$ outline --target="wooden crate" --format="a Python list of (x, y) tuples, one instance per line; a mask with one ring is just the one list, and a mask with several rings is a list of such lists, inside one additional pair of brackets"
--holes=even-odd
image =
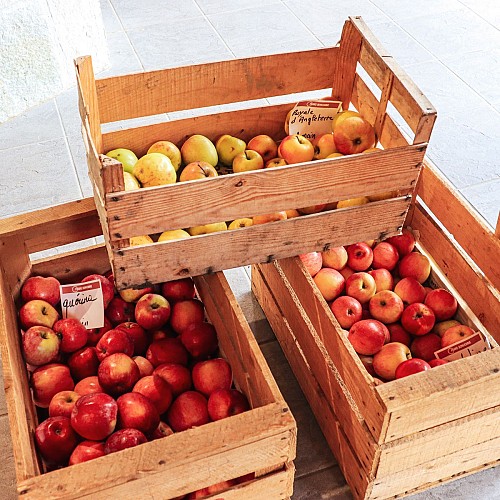
[[(123, 288), (199, 274), (296, 255), (305, 252), (352, 242), (357, 238), (368, 239), (396, 234), (401, 228), (410, 203), (409, 194), (413, 192), (436, 115), (431, 104), (379, 43), (358, 16), (346, 21), (339, 46), (329, 48), (175, 68), (95, 80), (90, 57), (76, 59), (76, 64), (83, 134), (86, 145), (90, 175), (117, 287)], [(100, 155), (115, 148), (124, 147), (143, 155), (156, 140), (169, 140), (180, 146), (192, 134), (203, 134), (213, 140), (224, 132), (247, 140), (257, 134), (268, 134), (278, 141), (285, 137), (284, 124), (286, 115), (296, 101), (291, 95), (289, 104), (248, 107), (241, 102), (323, 89), (324, 95), (343, 102), (344, 110), (353, 105), (373, 124), (385, 152), (369, 155), (361, 154), (245, 173), (230, 174), (214, 178), (125, 192), (121, 165)], [(142, 246), (129, 246), (130, 237), (268, 213), (367, 195), (378, 195), (396, 191), (392, 198), (362, 206), (333, 210), (264, 225)], [(102, 124), (188, 109), (198, 116), (103, 133)], [(200, 108), (232, 103), (237, 110), (205, 115)], [(396, 121), (405, 122), (412, 136), (410, 145)], [(381, 90), (377, 97), (370, 89), (370, 78)]]
[(246, 394), (252, 407), (250, 411), (88, 462), (44, 473), (34, 445), (34, 430), (37, 425), (37, 413), (31, 397), (27, 372), (20, 348), (20, 336), (16, 309), (22, 284), (30, 274), (54, 275), (63, 282), (74, 282), (90, 272), (104, 273), (111, 268), (106, 250), (102, 244), (31, 262), (29, 254), (102, 234), (93, 198), (83, 200), (3, 220), (0, 229), (0, 304), (0, 341), (6, 397), (13, 447), (18, 493), (21, 498), (143, 498), (146, 490), (148, 498), (174, 498), (200, 488), (256, 471), (256, 479), (232, 489), (222, 495), (227, 499), (255, 498), (269, 492), (273, 498), (289, 498), (292, 492), (296, 443), (296, 424), (275, 382), (245, 318), (222, 273), (196, 277), (195, 282), (200, 297), (205, 303), (207, 315), (216, 328), (222, 353), (231, 364), (236, 385)]
[(410, 494), (500, 463), (500, 347), (500, 330), (498, 322), (500, 315), (500, 241), (474, 213), (456, 191), (429, 165), (425, 163), (417, 194), (406, 223), (420, 232), (419, 250), (428, 255), (433, 264), (432, 279), (440, 286), (446, 287), (459, 298), (459, 319), (490, 338), (492, 349), (413, 376), (377, 385), (365, 368), (299, 258), (288, 258), (275, 263), (253, 265), (252, 270), (252, 287), (310, 404), (312, 409), (356, 499), (383, 499)]

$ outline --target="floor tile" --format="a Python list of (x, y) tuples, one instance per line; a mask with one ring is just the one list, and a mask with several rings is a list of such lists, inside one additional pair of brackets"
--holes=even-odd
[(256, 339), (259, 344), (269, 342), (276, 340), (274, 333), (269, 324), (266, 318), (248, 323)]
[(78, 106), (78, 94), (75, 86), (58, 95), (55, 99), (56, 104), (62, 123), (65, 135), (72, 135), (81, 134), (81, 119)]
[(92, 187), (88, 171), (88, 167), (84, 142), (81, 134), (66, 137), (67, 138), (70, 152), (76, 171), (78, 181), (83, 197), (88, 197), (93, 196)]
[(120, 21), (115, 12), (109, 0), (100, 0), (100, 3), (103, 21), (106, 34), (114, 33), (120, 31), (124, 31)]
[(233, 0), (196, 0), (197, 4), (205, 15), (209, 15), (230, 12), (237, 16), (239, 15), (238, 11), (247, 8), (260, 6), (260, 7), (268, 5), (272, 3), (281, 3), (281, 0), (239, 0), (236, 2)]
[(338, 466), (333, 466), (316, 473), (298, 478), (294, 483), (294, 493), (291, 500), (318, 500), (318, 491), (322, 492), (320, 499), (337, 500), (350, 500), (353, 498), (349, 488)]
[(492, 181), (479, 184), (461, 189), (461, 192), (490, 225), (493, 230), (496, 226), (500, 210), (500, 166), (498, 169), (498, 178)]
[(402, 19), (414, 18), (420, 16), (424, 13), (430, 17), (440, 13), (463, 7), (459, 0), (413, 0), (410, 5), (408, 2), (402, 2), (399, 0), (369, 0), (374, 4), (378, 6), (385, 14), (396, 22)]
[(500, 29), (500, 3), (496, 0), (460, 0), (460, 2), (468, 7), (477, 14), (483, 19), (498, 29)]
[(107, 35), (110, 58), (110, 67), (104, 71), (97, 73), (95, 78), (102, 78), (126, 74), (143, 71), (143, 67), (136, 53), (133, 48), (128, 36), (125, 32), (118, 32)]
[(12, 215), (42, 208), (81, 198), (81, 193), (71, 157), (65, 142), (61, 140), (52, 140), (20, 147), (2, 151), (2, 164), (7, 165), (15, 165), (16, 168), (4, 168), (0, 182), (0, 217), (6, 217)]
[(93, 246), (97, 243), (95, 238), (90, 238), (84, 240), (64, 245), (50, 249), (30, 254), (30, 259), (33, 261), (40, 259), (44, 259), (60, 254)]
[(30, 109), (18, 116), (7, 121), (0, 125), (0, 150), (56, 139), (62, 140), (64, 133), (55, 103), (54, 98), (48, 101)]
[(185, 23), (156, 24), (150, 27), (128, 31), (128, 35), (135, 50), (141, 62), (146, 70), (157, 69), (199, 63), (203, 63), (229, 59), (233, 56), (209, 22), (202, 17), (192, 19)]

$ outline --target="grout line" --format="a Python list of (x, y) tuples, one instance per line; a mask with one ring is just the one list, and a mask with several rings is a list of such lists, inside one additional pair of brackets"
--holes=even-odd
[(468, 5), (462, 2), (464, 1), (460, 0), (457, 0), (458, 2), (471, 11), (488, 24), (497, 30), (499, 30), (499, 27), (493, 24), (486, 18), (485, 18), (480, 14), (473, 9)]
[(289, 6), (287, 3), (282, 1), (282, 5), (299, 21), (312, 36), (319, 42), (322, 47), (325, 47), (325, 45), (318, 37), (296, 14)]
[(496, 178), (491, 179), (472, 184), (459, 188), (460, 191), (471, 188), (474, 188), (482, 186), (488, 184), (500, 181), (500, 177), (496, 177)]

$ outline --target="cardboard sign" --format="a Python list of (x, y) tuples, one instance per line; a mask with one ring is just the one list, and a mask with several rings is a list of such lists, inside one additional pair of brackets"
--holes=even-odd
[(326, 100), (312, 100), (298, 102), (292, 110), (289, 120), (289, 134), (292, 135), (298, 134), (303, 136), (311, 141), (315, 140), (324, 134), (332, 132), (332, 123), (335, 116), (338, 112), (342, 111), (342, 103), (338, 101)]
[(93, 280), (87, 282), (60, 286), (62, 314), (64, 318), (73, 318), (79, 320), (87, 329), (100, 328), (104, 326), (104, 305), (101, 284), (100, 280)]
[(475, 334), (439, 350), (433, 353), (437, 359), (443, 359), (448, 361), (452, 361), (466, 357), (491, 349), (488, 341), (480, 332), (476, 332)]

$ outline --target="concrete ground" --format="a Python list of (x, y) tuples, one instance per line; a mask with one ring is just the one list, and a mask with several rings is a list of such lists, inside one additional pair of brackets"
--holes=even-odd
[[(500, 3), (496, 0), (415, 0), (408, 2), (393, 0), (316, 0), (306, 3), (296, 0), (185, 0), (181, 2), (170, 0), (101, 0), (112, 66), (98, 77), (234, 58), (331, 46), (338, 41), (344, 21), (350, 15), (361, 15), (376, 35), (432, 102), (439, 114), (428, 150), (428, 156), (491, 226), (495, 228), (500, 207), (500, 162), (497, 149), (500, 142)], [(0, 218), (92, 195), (77, 111), (76, 93), (74, 88), (0, 125), (0, 160), (3, 166), (0, 181)], [(350, 492), (295, 381), (259, 307), (251, 294), (248, 268), (239, 268), (226, 273), (282, 389), (299, 423), (299, 441), (294, 499), (350, 498)], [(417, 500), (443, 499), (490, 500), (500, 497), (500, 467), (472, 475), (412, 497)], [(1, 498), (14, 498), (14, 479), (11, 450), (8, 444), (0, 447), (2, 470), (0, 477)], [(8, 429), (3, 393), (0, 397), (0, 423), (3, 431)]]

